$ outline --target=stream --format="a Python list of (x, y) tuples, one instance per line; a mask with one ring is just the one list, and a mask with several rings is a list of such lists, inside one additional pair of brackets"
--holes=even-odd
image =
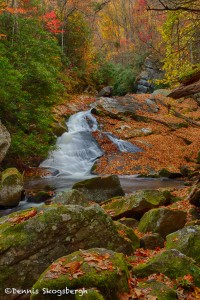
[[(71, 188), (73, 184), (79, 181), (94, 177), (91, 173), (91, 169), (96, 160), (104, 154), (98, 143), (92, 135), (92, 131), (100, 130), (96, 118), (91, 113), (89, 109), (88, 111), (78, 112), (70, 117), (66, 124), (68, 129), (68, 131), (58, 138), (56, 144), (56, 149), (50, 153), (48, 158), (41, 163), (40, 167), (50, 169), (54, 175), (43, 178), (33, 178), (25, 181), (25, 190), (39, 191), (48, 189), (49, 188), (57, 192), (66, 190)], [(140, 189), (153, 189), (171, 187), (180, 187), (183, 185), (182, 181), (173, 180), (162, 178), (155, 179), (153, 178), (137, 178), (137, 175), (125, 175), (123, 176), (119, 176), (122, 187), (126, 193), (131, 193)], [(114, 135), (108, 132), (104, 132), (111, 142), (117, 146), (120, 152), (126, 152), (135, 153), (143, 151), (142, 149), (129, 142), (119, 139)], [(3, 215), (13, 212), (18, 210), (25, 209), (29, 207), (41, 205), (39, 204), (28, 202), (25, 200), (21, 201), (18, 207), (4, 210)], [(0, 215), (2, 215), (2, 211), (1, 210)]]

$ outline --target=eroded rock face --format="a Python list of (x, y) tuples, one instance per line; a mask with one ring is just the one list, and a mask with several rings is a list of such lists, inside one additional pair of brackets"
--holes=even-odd
[(102, 207), (105, 211), (111, 215), (113, 219), (118, 219), (122, 217), (130, 217), (134, 218), (139, 219), (148, 211), (153, 208), (159, 207), (161, 205), (165, 205), (169, 203), (170, 196), (170, 192), (165, 192), (149, 190), (144, 190), (142, 191), (137, 191), (131, 195), (126, 196), (121, 198), (112, 199), (107, 203), (102, 205)]
[[(129, 292), (128, 279), (128, 270), (125, 259), (123, 255), (106, 249), (96, 249), (98, 248), (84, 251), (78, 251), (59, 259), (55, 262), (41, 275), (39, 279), (33, 287), (34, 289), (39, 291), (39, 294), (31, 296), (31, 300), (55, 299), (55, 295), (49, 296), (43, 295), (42, 289), (47, 288), (54, 290), (65, 290), (67, 286), (71, 290), (84, 289), (84, 294), (87, 295), (87, 289), (97, 288), (107, 300), (119, 299), (119, 294), (122, 293)], [(55, 267), (58, 271), (51, 271)], [(99, 299), (97, 298), (85, 298), (88, 299)], [(65, 298), (69, 297), (66, 294)], [(70, 295), (69, 299), (72, 299)]]
[(21, 193), (23, 189), (23, 180), (22, 176), (16, 168), (11, 168), (7, 169), (1, 173), (0, 190), (0, 205), (3, 206), (13, 207), (18, 205), (21, 199)]
[(9, 133), (6, 128), (1, 122), (0, 120), (0, 163), (1, 163), (5, 156), (10, 146), (11, 142), (11, 138)]
[(186, 217), (187, 215), (185, 211), (177, 210), (173, 210), (166, 208), (154, 208), (156, 209), (152, 209), (146, 213), (144, 215), (141, 219), (138, 228), (140, 231), (145, 233), (149, 232), (158, 233), (164, 238), (169, 234), (183, 228), (186, 222)]
[(193, 260), (182, 253), (175, 249), (170, 249), (156, 255), (147, 262), (148, 263), (141, 264), (135, 267), (133, 267), (133, 274), (138, 277), (146, 277), (154, 273), (162, 273), (169, 277), (173, 279), (175, 278), (182, 277), (185, 275), (192, 274), (196, 286), (200, 287), (200, 269), (199, 267), (195, 265)]
[(166, 245), (167, 249), (176, 249), (178, 250), (189, 257), (193, 258), (197, 263), (200, 263), (200, 226), (196, 225), (197, 226), (188, 226), (171, 234), (167, 236), (166, 241)]
[(118, 176), (114, 175), (109, 175), (111, 176), (100, 177), (96, 177), (76, 183), (73, 185), (72, 189), (75, 189), (83, 193), (88, 200), (91, 200), (98, 203), (116, 196), (123, 196), (124, 192), (120, 184), (120, 182)]
[(12, 283), (12, 288), (29, 288), (35, 283), (42, 272), (55, 260), (80, 249), (86, 249), (96, 247), (102, 247), (127, 254), (131, 254), (137, 246), (134, 248), (133, 242), (119, 234), (115, 225), (111, 218), (97, 205), (85, 208), (77, 205), (51, 205), (19, 212), (11, 214), (8, 216), (1, 218), (0, 227), (0, 290), (0, 294), (5, 295), (2, 291)]

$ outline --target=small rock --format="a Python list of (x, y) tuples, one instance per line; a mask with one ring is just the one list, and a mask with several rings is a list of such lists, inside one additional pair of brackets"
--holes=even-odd
[(113, 93), (113, 87), (111, 86), (106, 86), (108, 87), (104, 87), (98, 94), (97, 97), (111, 97)]
[(1, 122), (0, 120), (0, 163), (1, 163), (5, 156), (10, 146), (11, 142), (11, 138), (9, 133), (6, 128)]
[(145, 236), (141, 238), (140, 242), (140, 246), (145, 249), (152, 249), (152, 250), (158, 247), (161, 248), (165, 247), (164, 246), (164, 239), (157, 233), (153, 233), (151, 234), (145, 235)]

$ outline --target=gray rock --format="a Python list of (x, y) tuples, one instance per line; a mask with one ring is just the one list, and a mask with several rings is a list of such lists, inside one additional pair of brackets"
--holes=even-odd
[(21, 193), (23, 189), (23, 180), (22, 176), (16, 168), (11, 168), (7, 169), (1, 173), (0, 190), (0, 205), (3, 206), (13, 207), (18, 205), (21, 199)]
[[(20, 289), (25, 287), (29, 288), (37, 281), (40, 274), (55, 260), (80, 249), (87, 249), (97, 247), (99, 248), (104, 247), (108, 249), (130, 255), (134, 250), (133, 242), (119, 234), (115, 225), (111, 218), (97, 205), (86, 208), (76, 205), (50, 205), (19, 212), (1, 218), (0, 225), (0, 271), (1, 277), (0, 294), (4, 296), (4, 289), (12, 284), (12, 287)], [(9, 299), (5, 297), (2, 299)]]
[(5, 156), (10, 146), (11, 142), (11, 138), (9, 133), (6, 128), (1, 122), (0, 120), (0, 163), (1, 163)]
[(121, 186), (118, 176), (114, 175), (109, 175), (111, 176), (100, 177), (96, 177), (76, 183), (73, 185), (72, 189), (75, 189), (81, 192), (85, 195), (87, 199), (99, 203), (105, 200), (107, 200), (113, 197), (119, 196), (123, 196), (124, 192)]
[(113, 93), (113, 87), (111, 86), (106, 86), (108, 87), (104, 87), (98, 94), (97, 97), (111, 97)]
[(185, 211), (177, 210), (171, 210), (167, 208), (154, 208), (156, 209), (152, 209), (146, 213), (144, 215), (141, 219), (138, 228), (140, 231), (145, 233), (149, 232), (158, 233), (164, 238), (169, 234), (184, 227), (186, 220), (187, 213)]

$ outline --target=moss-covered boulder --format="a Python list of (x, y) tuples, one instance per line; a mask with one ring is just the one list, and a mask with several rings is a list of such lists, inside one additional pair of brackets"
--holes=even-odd
[(0, 222), (0, 289), (10, 286), (11, 281), (13, 288), (20, 288), (24, 287), (29, 288), (35, 283), (41, 273), (55, 260), (60, 257), (71, 253), (80, 249), (86, 249), (96, 247), (102, 247), (127, 254), (131, 254), (134, 248), (133, 242), (119, 234), (116, 226), (110, 217), (97, 205), (92, 206), (85, 208), (81, 206), (73, 205), (50, 205), (11, 214), (2, 218)]
[(133, 229), (130, 228), (125, 225), (120, 223), (121, 222), (116, 221), (114, 222), (117, 228), (119, 234), (123, 236), (126, 239), (132, 241), (134, 250), (135, 250), (140, 247), (140, 242), (138, 238), (134, 232)]
[(184, 227), (186, 220), (187, 213), (185, 211), (177, 210), (173, 210), (166, 208), (154, 208), (156, 209), (152, 209), (146, 213), (144, 215), (141, 219), (138, 227), (139, 231), (146, 233), (149, 232), (158, 233), (164, 238), (169, 234)]
[[(78, 251), (67, 256), (61, 258), (54, 262), (40, 277), (32, 288), (40, 292), (36, 295), (31, 296), (31, 300), (41, 300), (46, 299), (51, 300), (55, 300), (55, 295), (44, 295), (43, 293), (44, 289), (55, 290), (66, 290), (66, 286), (70, 290), (80, 290), (84, 288), (87, 294), (87, 289), (96, 288), (104, 295), (107, 300), (119, 299), (118, 295), (121, 293), (129, 292), (128, 279), (128, 269), (123, 254), (118, 253), (104, 249), (99, 249), (91, 249), (84, 251)], [(75, 299), (74, 295), (66, 294), (60, 299)], [(90, 297), (89, 299), (95, 299)]]
[(72, 189), (75, 189), (80, 191), (83, 192), (87, 199), (91, 200), (98, 203), (113, 197), (120, 196), (124, 196), (124, 192), (120, 184), (120, 182), (118, 176), (114, 175), (109, 175), (111, 176), (100, 177), (96, 177), (76, 183), (73, 185)]
[(196, 205), (194, 206), (200, 207), (200, 183), (193, 185), (192, 189), (188, 197), (189, 202), (193, 205)]
[(200, 263), (200, 225), (195, 225), (197, 226), (189, 226), (170, 234), (166, 238), (166, 248), (169, 249), (175, 248), (189, 257), (193, 258), (199, 265)]
[(193, 276), (195, 285), (199, 287), (200, 287), (200, 268), (196, 265), (195, 265), (193, 260), (182, 253), (175, 249), (170, 249), (156, 255), (152, 258), (146, 263), (141, 264), (137, 266), (133, 267), (133, 273), (135, 276), (144, 278), (154, 273), (162, 273), (172, 279), (180, 277), (182, 277), (189, 274)]
[(141, 290), (141, 292), (147, 290), (149, 291), (148, 294), (149, 295), (156, 297), (156, 300), (177, 300), (177, 296), (176, 291), (168, 287), (168, 286), (161, 282), (153, 280), (145, 282), (142, 282), (138, 285)]
[(83, 193), (77, 190), (73, 190), (73, 189), (68, 191), (62, 192), (61, 192), (55, 196), (52, 200), (52, 203), (67, 205), (80, 205), (85, 207), (90, 205), (89, 202)]
[(158, 207), (161, 205), (165, 205), (169, 203), (170, 199), (170, 193), (165, 191), (151, 190), (145, 190), (141, 191), (137, 191), (134, 193), (130, 195), (120, 198), (113, 199), (102, 205), (102, 207), (105, 211), (111, 215), (113, 219), (118, 219), (124, 217), (132, 217), (138, 219), (140, 219), (143, 215), (145, 213), (151, 209), (154, 208)]
[(23, 178), (19, 171), (15, 168), (9, 168), (7, 169), (1, 173), (0, 188), (0, 206), (10, 207), (17, 206), (19, 203), (21, 199), (21, 195), (23, 188)]
[(152, 233), (148, 234), (144, 236), (140, 239), (140, 246), (145, 249), (152, 249), (152, 250), (158, 247), (161, 248), (165, 247), (164, 246), (164, 239), (157, 233)]

